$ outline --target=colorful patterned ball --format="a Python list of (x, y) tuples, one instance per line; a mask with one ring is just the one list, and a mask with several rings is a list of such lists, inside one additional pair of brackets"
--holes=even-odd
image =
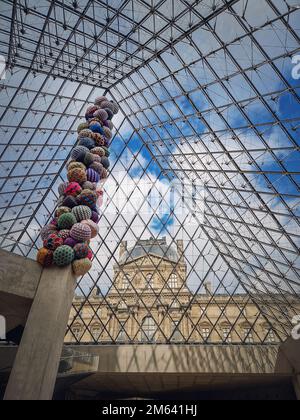
[(85, 220), (81, 222), (90, 227), (91, 231), (91, 237), (92, 239), (96, 237), (99, 233), (99, 226), (91, 220)]
[(86, 166), (81, 162), (73, 161), (69, 163), (67, 168), (69, 172), (70, 171), (74, 169), (81, 169), (86, 170)]
[(108, 148), (104, 146), (102, 147), (105, 152), (105, 156), (107, 157), (110, 157), (110, 153)]
[(82, 189), (80, 185), (76, 182), (73, 182), (69, 183), (64, 192), (65, 195), (67, 196), (71, 196), (75, 197), (81, 193), (82, 191)]
[(91, 209), (87, 206), (77, 206), (72, 209), (72, 213), (73, 213), (77, 221), (77, 222), (81, 222), (83, 220), (91, 219), (92, 213)]
[(93, 163), (96, 162), (101, 163), (101, 159), (102, 159), (100, 156), (93, 154), (94, 159), (93, 157)]
[(83, 130), (79, 133), (79, 134), (78, 138), (87, 137), (87, 138), (91, 138), (91, 137), (93, 133), (91, 130), (87, 129)]
[(97, 133), (101, 135), (104, 135), (104, 130), (100, 123), (95, 123), (91, 124), (89, 128), (90, 128), (91, 131), (93, 131), (93, 133)]
[(77, 223), (77, 221), (73, 213), (66, 213), (66, 214), (61, 215), (58, 221), (58, 226), (60, 230), (67, 230), (71, 229), (73, 225)]
[(87, 177), (88, 181), (95, 183), (98, 183), (100, 180), (100, 176), (94, 169), (90, 169), (90, 167), (87, 171)]
[(87, 168), (88, 167), (94, 162), (94, 156), (96, 156), (91, 153), (87, 153), (85, 156), (84, 162)]
[(105, 137), (109, 140), (111, 140), (113, 136), (112, 137), (112, 133), (111, 131), (108, 127), (104, 127), (104, 133)]
[(104, 148), (100, 147), (95, 147), (97, 148), (94, 148), (90, 151), (91, 153), (101, 157), (104, 157), (105, 156), (105, 152)]
[(62, 214), (65, 214), (71, 212), (71, 208), (67, 207), (61, 207), (57, 208), (57, 209), (55, 214), (58, 219)]
[(72, 265), (73, 271), (75, 275), (76, 276), (83, 276), (89, 272), (92, 267), (92, 263), (88, 258), (84, 258), (86, 259), (75, 260)]
[(49, 267), (52, 265), (53, 261), (53, 251), (50, 250), (45, 248), (41, 248), (38, 252), (37, 257), (37, 262), (44, 267)]
[(67, 196), (63, 201), (62, 205), (63, 207), (67, 207), (71, 209), (77, 205), (78, 204), (76, 198), (71, 196)]
[(60, 196), (64, 195), (64, 192), (69, 183), (67, 182), (63, 182), (65, 183), (61, 183), (58, 188), (59, 195), (62, 195)]
[(106, 113), (107, 111), (108, 116), (108, 120), (112, 120), (112, 119), (114, 115), (111, 109), (107, 108), (105, 108)]
[(78, 168), (74, 168), (76, 169), (73, 169), (68, 172), (68, 178), (69, 182), (77, 182), (80, 184), (82, 184), (87, 181), (86, 172), (85, 170)]
[[(97, 162), (94, 161), (90, 166), (89, 170), (90, 169), (91, 169), (95, 171), (100, 175), (101, 175), (103, 169), (103, 165), (101, 163)], [(88, 174), (87, 175), (88, 177)]]
[(109, 120), (107, 121), (108, 125), (107, 125), (110, 130), (112, 131), (114, 129), (114, 125), (112, 121)]
[(77, 146), (72, 150), (71, 155), (71, 159), (78, 161), (82, 158), (82, 155), (85, 155), (88, 151), (89, 153), (89, 149), (83, 146)]
[(52, 219), (53, 220), (49, 223), (52, 225), (54, 225), (57, 229), (58, 223), (58, 218), (54, 217), (56, 218)]
[(99, 96), (101, 97), (97, 97), (95, 101), (95, 105), (100, 106), (101, 106), (102, 103), (108, 100), (107, 99), (105, 96)]
[(75, 248), (74, 247), (78, 242), (78, 241), (70, 237), (69, 237), (64, 241), (64, 245), (70, 246), (71, 248)]
[(95, 223), (99, 223), (100, 219), (100, 218), (99, 214), (95, 211), (92, 211), (92, 213), (91, 220)]
[(68, 230), (61, 230), (58, 232), (58, 236), (64, 240), (64, 241), (69, 237), (70, 231)]
[(103, 157), (102, 159), (101, 157), (101, 163), (105, 169), (108, 169), (110, 166), (110, 162), (108, 158), (107, 157)]
[(96, 191), (88, 190), (83, 190), (81, 194), (78, 197), (78, 203), (82, 205), (86, 205), (91, 208), (96, 204), (97, 200), (97, 196), (95, 192)]
[[(88, 181), (83, 184), (83, 189), (96, 190), (97, 185), (94, 183)], [(94, 163), (96, 163), (95, 161)]]
[(90, 260), (94, 259), (93, 258), (93, 253), (91, 249), (89, 247), (89, 250), (87, 258)]
[(80, 139), (79, 144), (81, 146), (85, 147), (89, 150), (93, 149), (95, 146), (95, 141), (92, 139), (88, 137), (84, 137)]
[(79, 134), (82, 130), (87, 129), (89, 128), (89, 125), (86, 121), (85, 123), (82, 123), (78, 126), (77, 131)]
[(94, 114), (94, 118), (95, 117), (99, 118), (102, 122), (106, 121), (108, 119), (108, 115), (106, 111), (103, 109), (99, 109), (101, 110), (97, 110)]
[(70, 264), (74, 261), (75, 255), (73, 250), (70, 246), (63, 245), (56, 249), (53, 256), (53, 260), (56, 265), (60, 267), (64, 267)]
[(80, 242), (85, 242), (91, 239), (91, 228), (88, 226), (81, 223), (76, 223), (72, 228), (70, 233), (70, 237)]
[(80, 244), (76, 244), (73, 249), (74, 249), (75, 257), (77, 259), (82, 259), (87, 258), (89, 252), (89, 248), (87, 244), (85, 243), (78, 243)]
[(48, 237), (43, 243), (44, 248), (46, 248), (50, 250), (55, 251), (59, 246), (63, 245), (64, 240), (55, 233), (52, 234), (48, 236)]

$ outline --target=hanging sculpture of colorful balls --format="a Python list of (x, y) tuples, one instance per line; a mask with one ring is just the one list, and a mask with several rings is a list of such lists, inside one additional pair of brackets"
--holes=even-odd
[(95, 100), (94, 104), (89, 106), (85, 113), (85, 121), (80, 123), (77, 129), (77, 140), (70, 154), (70, 159), (66, 166), (67, 172), (67, 180), (60, 184), (58, 188), (59, 197), (54, 215), (46, 226), (42, 228), (40, 234), (43, 246), (37, 253), (37, 261), (45, 268), (55, 265), (62, 268), (71, 265), (75, 276), (84, 276), (92, 267), (93, 252), (89, 246), (90, 241), (99, 234), (100, 211), (97, 205), (101, 205), (103, 198), (103, 181), (108, 175), (107, 171), (110, 166), (109, 158), (110, 154), (109, 147), (112, 137), (113, 124), (111, 120), (119, 111), (119, 105), (104, 96), (100, 96)]

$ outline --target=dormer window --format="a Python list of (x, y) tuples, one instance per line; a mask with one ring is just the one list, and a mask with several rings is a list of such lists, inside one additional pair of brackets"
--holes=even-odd
[(178, 278), (176, 274), (171, 274), (169, 281), (169, 286), (171, 289), (175, 289), (178, 288)]

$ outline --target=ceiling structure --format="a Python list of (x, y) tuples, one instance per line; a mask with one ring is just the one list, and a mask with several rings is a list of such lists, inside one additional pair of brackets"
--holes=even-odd
[[(103, 93), (120, 103), (121, 112), (115, 121), (116, 132), (112, 145), (110, 179), (105, 185), (106, 200), (102, 208), (100, 235), (92, 244), (95, 255), (93, 271), (78, 282), (77, 293), (85, 296), (87, 304), (96, 285), (104, 299), (112, 287), (113, 267), (118, 261), (118, 251), (122, 241), (127, 240), (132, 251), (137, 240), (167, 237), (167, 245), (160, 249), (168, 256), (178, 239), (183, 240), (188, 273), (187, 284), (194, 297), (203, 292), (206, 282), (212, 282), (211, 304), (219, 294), (228, 295), (232, 304), (237, 294), (247, 293), (278, 338), (290, 334), (292, 326), (291, 314), (298, 314), (290, 299), (299, 299), (300, 279), (299, 163), (300, 159), (300, 82), (293, 66), (293, 57), (300, 54), (300, 3), (296, 0), (149, 0), (63, 1), (3, 0), (0, 5), (0, 53), (6, 64), (6, 75), (0, 82), (0, 247), (33, 259), (40, 244), (39, 229), (51, 218), (57, 198), (57, 186), (66, 178), (65, 163), (76, 139), (76, 129), (87, 105)], [(98, 310), (91, 306), (95, 321), (102, 323)], [(212, 331), (217, 329), (218, 320), (207, 319)], [(161, 292), (153, 291), (160, 303)], [(76, 319), (85, 322), (78, 311)], [(240, 320), (245, 315), (240, 307)], [(167, 311), (166, 316), (172, 319), (172, 313)], [(227, 309), (221, 308), (221, 318)], [(292, 313), (285, 312), (288, 304)], [(150, 192), (156, 199), (149, 200)]]

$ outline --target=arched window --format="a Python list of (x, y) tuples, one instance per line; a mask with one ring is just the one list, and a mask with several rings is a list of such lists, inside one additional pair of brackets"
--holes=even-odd
[(145, 317), (142, 326), (142, 330), (141, 337), (143, 342), (153, 341), (155, 333), (156, 333), (156, 325), (154, 319), (151, 317)]
[(175, 289), (178, 288), (178, 278), (176, 274), (171, 274), (169, 281), (169, 286), (171, 289)]
[(154, 286), (153, 278), (153, 274), (149, 273), (151, 274), (147, 274), (146, 279), (146, 288), (148, 289), (152, 289)]
[(121, 288), (122, 290), (126, 290), (128, 289), (130, 285), (131, 279), (130, 275), (127, 273), (126, 272), (122, 278), (121, 284)]

